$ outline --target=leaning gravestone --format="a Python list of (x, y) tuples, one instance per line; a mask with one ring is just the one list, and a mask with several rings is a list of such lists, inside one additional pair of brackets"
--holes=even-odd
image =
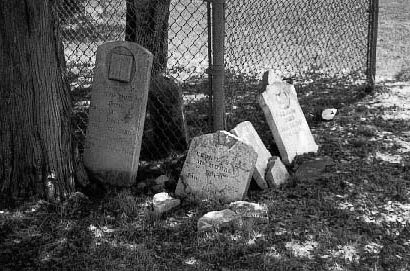
[(252, 147), (243, 142), (237, 137), (225, 131), (219, 131), (212, 134), (207, 134), (194, 138), (191, 143), (181, 174), (175, 193), (180, 196), (189, 196), (193, 198), (203, 198), (220, 199), (227, 202), (243, 199), (247, 192), (252, 175), (254, 171), (257, 158), (257, 154)]
[(290, 164), (296, 155), (311, 152), (317, 152), (318, 148), (315, 142), (301, 108), (298, 102), (294, 86), (269, 75), (269, 70), (264, 76), (267, 80), (266, 90), (259, 96), (259, 103), (265, 115), (267, 121), (279, 150), (284, 163)]
[(121, 186), (131, 186), (135, 181), (137, 173), (146, 109), (153, 56), (149, 51), (135, 43), (125, 42), (109, 42), (98, 47), (92, 92), (84, 156), (84, 164), (91, 172), (105, 183)]
[(261, 189), (267, 189), (268, 185), (265, 179), (265, 176), (268, 162), (271, 155), (269, 151), (266, 148), (253, 126), (251, 122), (245, 121), (240, 123), (234, 128), (230, 132), (238, 137), (245, 143), (253, 147), (256, 152), (258, 156), (253, 177), (256, 182)]

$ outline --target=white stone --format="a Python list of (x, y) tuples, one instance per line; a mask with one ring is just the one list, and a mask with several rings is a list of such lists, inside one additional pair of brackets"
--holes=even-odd
[(322, 114), (322, 119), (325, 120), (330, 120), (334, 119), (335, 116), (337, 112), (337, 109), (331, 108), (333, 109), (327, 109), (323, 110), (321, 116)]
[(229, 205), (229, 209), (233, 211), (245, 221), (248, 220), (252, 220), (258, 223), (268, 223), (269, 221), (268, 213), (268, 209), (267, 205), (248, 202), (246, 201), (235, 201), (237, 202), (233, 202)]
[(266, 148), (253, 126), (251, 122), (245, 121), (239, 124), (233, 129), (230, 132), (238, 137), (240, 140), (249, 145), (255, 150), (258, 155), (254, 173), (253, 172), (253, 177), (258, 185), (262, 189), (267, 189), (268, 185), (265, 179), (266, 170), (268, 161), (271, 156), (270, 152)]
[(179, 196), (188, 196), (192, 198), (202, 198), (219, 199), (228, 202), (243, 199), (247, 192), (252, 175), (254, 171), (257, 158), (257, 154), (252, 147), (239, 140), (239, 138), (225, 131), (219, 131), (215, 133), (202, 135), (193, 139), (190, 146), (177, 186), (175, 193)]
[(176, 207), (180, 205), (180, 199), (175, 199), (168, 194), (169, 193), (161, 192), (163, 193), (158, 193), (154, 195), (153, 199), (153, 203), (154, 211), (157, 213), (161, 214), (165, 212), (167, 212)]
[(281, 161), (279, 157), (272, 157), (268, 164), (266, 178), (270, 185), (278, 186), (286, 182), (290, 176), (285, 166)]
[(130, 186), (135, 183), (137, 174), (146, 109), (153, 56), (149, 51), (135, 43), (118, 41), (105, 43), (98, 47), (97, 52), (90, 106), (89, 119), (84, 150), (84, 164), (96, 177), (108, 184), (122, 186)]
[(221, 211), (212, 211), (207, 213), (202, 217), (199, 219), (197, 223), (198, 231), (205, 231), (214, 229), (218, 230), (222, 228), (230, 227), (235, 225), (239, 218), (237, 214), (233, 211), (229, 209), (225, 209)]
[(283, 82), (276, 82), (266, 86), (266, 90), (259, 96), (259, 103), (264, 113), (268, 124), (272, 132), (275, 142), (277, 145), (283, 162), (289, 164), (292, 162), (295, 156), (310, 152), (317, 152), (318, 148), (315, 142), (298, 101), (293, 85)]

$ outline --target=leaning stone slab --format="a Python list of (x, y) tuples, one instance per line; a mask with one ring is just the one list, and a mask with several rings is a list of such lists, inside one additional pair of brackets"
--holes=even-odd
[(239, 124), (233, 129), (230, 132), (240, 138), (240, 140), (249, 145), (255, 150), (258, 155), (254, 173), (253, 172), (253, 177), (258, 185), (262, 189), (267, 189), (268, 185), (265, 179), (266, 168), (268, 161), (271, 156), (270, 152), (266, 148), (253, 126), (251, 122), (245, 121)]
[(130, 186), (134, 184), (137, 173), (146, 108), (153, 56), (149, 51), (135, 43), (125, 42), (109, 42), (98, 47), (91, 99), (89, 117), (89, 122), (87, 130), (84, 154), (84, 162), (86, 167), (98, 178), (103, 182), (113, 185), (124, 186)]
[(275, 141), (278, 147), (283, 162), (287, 164), (291, 163), (296, 155), (298, 155), (310, 152), (317, 152), (318, 148), (314, 140), (295, 93), (294, 86), (285, 82), (274, 82), (267, 85), (265, 91), (259, 96), (259, 103), (265, 115), (268, 124), (272, 132)]
[(257, 154), (252, 147), (246, 144), (232, 134), (225, 131), (219, 131), (215, 133), (202, 135), (193, 139), (190, 146), (175, 192), (179, 196), (186, 196), (199, 199), (199, 198), (220, 199), (227, 202), (243, 199), (247, 192), (257, 159)]
[(287, 181), (290, 175), (289, 174), (286, 168), (282, 162), (281, 162), (280, 158), (275, 156), (271, 158), (268, 164), (267, 169), (266, 179), (272, 187), (273, 186), (279, 186)]
[(161, 214), (167, 212), (180, 205), (180, 199), (175, 199), (168, 194), (169, 193), (161, 192), (163, 193), (158, 193), (154, 195), (153, 200), (153, 206), (154, 210), (157, 214)]

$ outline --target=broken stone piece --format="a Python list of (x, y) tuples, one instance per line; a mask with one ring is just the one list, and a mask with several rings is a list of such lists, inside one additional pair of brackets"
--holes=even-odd
[(212, 211), (207, 213), (202, 217), (198, 220), (197, 227), (198, 225), (198, 231), (206, 231), (214, 229), (218, 230), (222, 228), (227, 228), (234, 226), (235, 222), (237, 222), (239, 218), (237, 214), (233, 211), (229, 209), (225, 209), (221, 211)]
[(258, 134), (254, 128), (251, 122), (245, 121), (238, 124), (235, 128), (231, 130), (231, 133), (237, 136), (240, 140), (249, 145), (253, 148), (258, 155), (255, 167), (255, 170), (253, 174), (253, 178), (261, 189), (267, 189), (268, 185), (265, 179), (265, 175), (268, 161), (271, 156), (270, 152), (267, 149), (260, 138)]
[(323, 110), (321, 116), (323, 120), (332, 120), (335, 116), (337, 112), (337, 109), (333, 108), (331, 109), (327, 109)]
[(250, 220), (254, 221), (258, 223), (267, 223), (269, 222), (268, 211), (268, 207), (265, 205), (243, 201), (235, 201), (237, 202), (232, 202), (229, 206), (229, 208), (233, 211), (239, 216), (240, 216), (242, 220), (248, 221)]
[(180, 205), (180, 199), (175, 199), (172, 197), (167, 193), (163, 192), (164, 193), (158, 193), (154, 195), (153, 200), (153, 204), (154, 210), (156, 213), (161, 214), (167, 212), (176, 207)]
[(285, 166), (281, 161), (279, 157), (276, 156), (271, 158), (268, 164), (267, 168), (266, 179), (270, 186), (278, 186), (287, 181), (289, 177), (289, 174)]

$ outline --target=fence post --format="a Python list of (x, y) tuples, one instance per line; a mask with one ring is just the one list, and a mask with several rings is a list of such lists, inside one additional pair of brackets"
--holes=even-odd
[(225, 102), (224, 79), (225, 75), (224, 62), (224, 48), (225, 26), (225, 0), (211, 0), (212, 6), (212, 46), (212, 63), (210, 63), (211, 80), (212, 88), (212, 116), (213, 130), (216, 131), (225, 129)]
[(378, 22), (379, 4), (379, 0), (371, 0), (369, 10), (369, 19), (368, 42), (367, 65), (367, 80), (370, 90), (373, 91), (375, 86), (376, 64), (376, 52), (377, 42)]

